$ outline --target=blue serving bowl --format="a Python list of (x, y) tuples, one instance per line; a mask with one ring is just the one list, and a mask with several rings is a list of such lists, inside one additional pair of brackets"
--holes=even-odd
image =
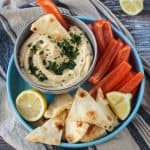
[[(18, 112), (16, 108), (16, 104), (15, 103), (17, 95), (22, 91), (26, 89), (31, 88), (31, 86), (24, 81), (19, 74), (16, 68), (14, 61), (14, 57), (12, 55), (12, 57), (9, 64), (7, 74), (7, 86), (8, 100), (11, 106), (17, 117), (22, 124), (28, 131), (32, 131), (33, 130), (33, 126), (28, 122), (23, 119)], [(136, 96), (135, 95), (134, 105), (132, 106), (132, 110), (130, 114), (127, 119), (122, 122), (118, 127), (111, 132), (109, 133), (105, 136), (93, 141), (85, 143), (79, 143), (71, 144), (66, 142), (62, 142), (60, 145), (61, 147), (74, 148), (78, 148), (91, 146), (95, 145), (100, 144), (109, 140), (114, 137), (114, 136), (120, 132), (131, 122), (133, 118), (136, 114), (141, 104), (143, 97), (144, 93), (145, 81), (144, 79), (141, 83)], [(125, 35), (120, 31), (113, 26), (112, 26), (115, 33), (125, 41), (123, 42), (125, 42), (131, 46), (132, 50), (131, 55), (131, 60), (130, 58), (131, 63), (134, 67), (133, 69), (136, 71), (141, 71), (144, 75), (144, 72), (142, 64), (139, 56), (135, 47)], [(90, 23), (94, 21), (94, 19), (85, 17), (82, 17), (78, 16), (79, 19), (85, 22)], [(50, 94), (45, 94), (49, 102), (52, 98), (53, 100), (54, 95)]]

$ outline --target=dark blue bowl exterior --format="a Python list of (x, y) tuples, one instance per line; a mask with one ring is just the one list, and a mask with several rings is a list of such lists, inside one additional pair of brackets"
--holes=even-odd
[[(28, 131), (32, 131), (33, 127), (26, 121), (23, 119), (17, 111), (16, 107), (15, 102), (17, 96), (22, 90), (26, 89), (31, 88), (20, 76), (16, 68), (13, 57), (13, 55), (10, 61), (7, 73), (7, 87), (8, 99), (11, 106), (16, 115), (19, 120)], [(144, 94), (145, 80), (143, 80), (139, 88), (139, 91), (135, 99), (136, 99), (136, 103), (133, 107), (132, 111), (128, 117), (124, 122), (120, 124), (120, 126), (115, 129), (115, 130), (104, 137), (101, 138), (91, 142), (83, 143), (70, 144), (65, 142), (62, 142), (60, 146), (62, 147), (75, 148), (87, 147), (90, 146), (100, 144), (109, 140), (112, 138), (126, 127), (131, 121), (137, 112), (140, 106)], [(136, 71), (140, 71), (144, 73), (143, 67), (139, 56), (135, 47), (136, 46), (133, 46), (127, 37), (121, 32), (117, 29), (114, 26), (113, 29), (125, 42), (131, 46), (132, 50), (132, 58), (131, 63), (135, 66), (134, 70)], [(95, 20), (91, 18), (78, 16), (77, 18), (81, 19), (83, 21), (88, 22), (92, 22)], [(46, 96), (49, 102), (53, 97), (55, 95), (46, 94)]]

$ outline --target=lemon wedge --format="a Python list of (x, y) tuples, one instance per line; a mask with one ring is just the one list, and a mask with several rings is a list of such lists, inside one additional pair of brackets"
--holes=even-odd
[(18, 111), (25, 120), (33, 122), (34, 121), (36, 121), (40, 119), (43, 115), (47, 108), (47, 103), (46, 99), (42, 93), (38, 91), (30, 89), (31, 90), (26, 90), (20, 93), (17, 97), (16, 102), (16, 106)]
[(129, 15), (133, 16), (139, 14), (143, 9), (143, 0), (119, 0), (120, 4), (121, 7), (123, 11)]
[(127, 94), (119, 92), (112, 91), (114, 92), (110, 92), (106, 94), (106, 96), (108, 100), (108, 102), (110, 106), (116, 115), (116, 116), (122, 120), (125, 120), (129, 114), (131, 110), (131, 104), (132, 94), (128, 93)]

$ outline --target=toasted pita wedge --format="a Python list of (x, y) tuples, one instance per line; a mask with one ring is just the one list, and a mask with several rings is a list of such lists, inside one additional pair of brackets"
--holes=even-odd
[(109, 106), (107, 101), (104, 97), (103, 92), (101, 88), (99, 88), (97, 92), (97, 96), (96, 101), (99, 105), (99, 106), (103, 111), (107, 117), (111, 125), (109, 129), (106, 130), (111, 131), (115, 128), (113, 127), (116, 127), (118, 124), (118, 120), (116, 116), (112, 111)]
[(111, 124), (106, 115), (103, 111), (99, 106), (97, 102), (90, 96), (88, 92), (80, 88), (79, 88), (77, 92), (76, 93), (75, 98), (72, 105), (69, 115), (72, 121), (79, 121), (91, 124), (95, 124), (96, 126), (101, 127), (105, 129), (109, 129), (111, 125)]
[(59, 22), (55, 17), (54, 15), (50, 14), (46, 15), (45, 15), (39, 18), (39, 19), (32, 23), (31, 30), (31, 31), (41, 34), (45, 34), (50, 36), (57, 40), (61, 40), (65, 38), (69, 38), (69, 34), (66, 30)]
[(73, 101), (72, 95), (71, 97), (69, 94), (61, 94), (63, 95), (59, 95), (55, 97), (53, 101), (49, 106), (47, 110), (44, 115), (45, 118), (54, 118), (61, 114), (61, 112), (62, 112), (67, 109), (70, 109)]
[(106, 130), (100, 127), (98, 127), (95, 125), (90, 125), (86, 133), (82, 138), (80, 141), (83, 142), (87, 142), (95, 140), (98, 138), (99, 138), (107, 134)]
[(84, 123), (79, 121), (72, 121), (68, 118), (65, 123), (65, 139), (70, 143), (75, 143), (79, 141), (80, 141), (80, 139), (84, 136), (88, 129), (89, 125), (88, 123)]
[(64, 110), (64, 111), (60, 113), (62, 114), (59, 114), (56, 118), (60, 119), (64, 121), (66, 120), (68, 114), (68, 110)]
[[(58, 118), (62, 119), (63, 121), (64, 119), (64, 123), (65, 122), (68, 115), (69, 110), (65, 109), (67, 110), (63, 111), (59, 116), (58, 114)], [(65, 141), (66, 141), (65, 134), (65, 126), (63, 132), (62, 136), (62, 140)]]
[[(92, 141), (107, 134), (106, 130), (103, 128), (99, 127), (95, 125), (90, 125), (86, 133), (80, 141), (83, 142), (87, 142)], [(102, 92), (103, 91), (99, 91), (98, 95), (99, 94), (100, 95), (96, 97), (99, 97), (104, 98), (104, 96)], [(99, 100), (100, 99), (96, 100), (99, 101)]]
[[(71, 121), (69, 117), (68, 116), (65, 122), (65, 127), (62, 138), (64, 141), (68, 141), (70, 143), (74, 143), (79, 141), (83, 136), (86, 132), (89, 126), (87, 123), (84, 123)], [(68, 115), (69, 111), (69, 110), (66, 111)]]
[(60, 119), (54, 118), (52, 119), (50, 119), (40, 127), (37, 128), (30, 133), (25, 137), (25, 139), (31, 142), (37, 142), (47, 144), (54, 145), (58, 145), (60, 144), (63, 131), (64, 125), (64, 121)]

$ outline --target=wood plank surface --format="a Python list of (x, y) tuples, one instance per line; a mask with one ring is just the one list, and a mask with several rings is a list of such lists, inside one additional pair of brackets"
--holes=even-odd
[[(127, 28), (131, 33), (135, 39), (137, 48), (141, 55), (143, 55), (150, 52), (147, 51), (150, 51), (150, 0), (144, 0), (144, 11), (142, 11), (139, 15), (135, 16), (129, 16), (124, 13), (123, 12), (120, 7), (119, 4), (119, 0), (101, 0), (106, 6), (112, 10), (112, 11), (121, 21)], [(149, 61), (150, 63), (150, 55), (147, 57), (145, 57), (147, 61)]]
[[(122, 11), (119, 5), (119, 0), (100, 0), (107, 6), (111, 9), (113, 13), (117, 16), (128, 29), (134, 37), (135, 39), (138, 50), (139, 50), (144, 53), (148, 53), (148, 50), (150, 50), (150, 0), (144, 0), (144, 11), (137, 16), (131, 17), (128, 16), (124, 13)], [(5, 142), (4, 142), (2, 138), (0, 138), (0, 150), (12, 150), (14, 149), (10, 146)], [(150, 58), (149, 57), (145, 58), (150, 62)]]

